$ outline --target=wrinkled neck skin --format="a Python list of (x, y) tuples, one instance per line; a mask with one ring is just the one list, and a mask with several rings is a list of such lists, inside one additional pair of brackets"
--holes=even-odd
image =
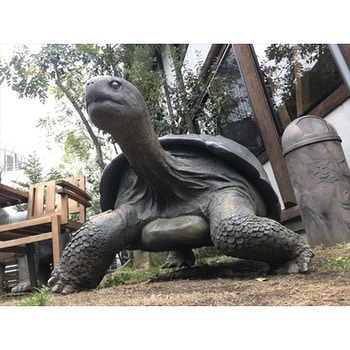
[(117, 128), (113, 128), (110, 132), (112, 136), (118, 143), (127, 159), (137, 175), (146, 182), (159, 202), (164, 202), (176, 200), (183, 200), (185, 197), (185, 192), (184, 184), (171, 156), (166, 152), (162, 148), (155, 133), (148, 120), (143, 119), (138, 124), (124, 127), (124, 132)]

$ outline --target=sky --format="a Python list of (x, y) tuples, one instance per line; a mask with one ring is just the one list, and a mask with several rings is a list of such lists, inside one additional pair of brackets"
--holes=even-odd
[(36, 145), (41, 143), (41, 132), (36, 126), (39, 119), (49, 112), (49, 107), (41, 103), (37, 100), (29, 99), (25, 98), (21, 99), (10, 88), (3, 84), (0, 88), (0, 145), (9, 149), (17, 149), (22, 153), (26, 153), (33, 149)]
[[(52, 151), (48, 149), (45, 137), (45, 131), (37, 127), (39, 119), (54, 112), (55, 105), (53, 101), (49, 100), (46, 104), (41, 103), (38, 99), (21, 98), (4, 83), (0, 87), (0, 148), (9, 151), (15, 152), (25, 157), (32, 155), (36, 152), (40, 158), (45, 169), (49, 169), (58, 164), (57, 160), (61, 155), (59, 148), (52, 145), (55, 150), (55, 156), (53, 156)], [(0, 45), (0, 56), (6, 58), (11, 57), (13, 45)]]

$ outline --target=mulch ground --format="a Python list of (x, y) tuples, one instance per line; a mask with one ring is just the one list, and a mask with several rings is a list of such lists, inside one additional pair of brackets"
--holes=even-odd
[[(225, 262), (196, 266), (188, 269), (164, 270), (157, 276), (149, 280), (140, 282), (127, 282), (122, 285), (77, 293), (65, 296), (50, 293), (48, 299), (47, 306), (350, 306), (350, 267), (337, 266), (336, 261), (350, 259), (350, 244), (328, 248), (317, 250), (311, 265), (310, 271), (306, 274), (272, 275), (268, 274), (266, 265), (257, 262), (234, 259)], [(15, 298), (0, 298), (0, 306), (17, 306), (21, 297)], [(334, 266), (329, 269), (325, 268), (331, 261)]]

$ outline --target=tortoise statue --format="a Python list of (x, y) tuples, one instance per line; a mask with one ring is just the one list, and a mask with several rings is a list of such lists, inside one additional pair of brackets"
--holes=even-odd
[(191, 135), (173, 135), (158, 139), (152, 127), (147, 109), (142, 95), (131, 83), (120, 78), (107, 76), (91, 78), (85, 86), (85, 98), (88, 115), (96, 127), (110, 134), (124, 151), (105, 168), (100, 184), (101, 208), (105, 212), (89, 221), (78, 230), (63, 251), (60, 261), (48, 282), (54, 292), (67, 294), (82, 290), (96, 288), (118, 252), (125, 249), (140, 249), (146, 251), (171, 251), (165, 266), (193, 265), (194, 259), (192, 248), (214, 245), (220, 253), (238, 258), (267, 262), (273, 270), (284, 266), (286, 272), (296, 270), (305, 273), (314, 254), (302, 237), (279, 223), (280, 207), (278, 199), (261, 164), (249, 150), (237, 143), (221, 136)]

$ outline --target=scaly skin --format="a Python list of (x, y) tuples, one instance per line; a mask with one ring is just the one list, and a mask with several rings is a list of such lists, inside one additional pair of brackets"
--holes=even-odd
[[(210, 231), (211, 240), (220, 252), (226, 255), (240, 258), (267, 262), (273, 270), (284, 265), (287, 269), (295, 263), (301, 273), (307, 272), (309, 263), (313, 256), (313, 252), (304, 240), (297, 234), (271, 219), (255, 215), (256, 205), (248, 193), (230, 188), (219, 192), (214, 196), (209, 205)], [(53, 286), (52, 292), (67, 294), (82, 290), (95, 288), (101, 280), (114, 258), (116, 253), (131, 245), (141, 241), (140, 224), (135, 210), (130, 205), (126, 205), (122, 208), (100, 216), (88, 222), (78, 231), (74, 235), (71, 241), (64, 250), (59, 264), (54, 271), (48, 285)], [(187, 254), (184, 260), (189, 267), (195, 260), (191, 250), (187, 249)], [(174, 259), (167, 261), (166, 267), (177, 266), (180, 258), (174, 254)], [(207, 234), (203, 229), (198, 235), (198, 242), (202, 241)], [(182, 243), (181, 232), (177, 232), (178, 243)], [(166, 232), (164, 237), (168, 236), (170, 232)], [(186, 233), (184, 230), (183, 235), (185, 240)]]
[(95, 288), (103, 278), (108, 268), (111, 264), (117, 253), (122, 250), (131, 242), (137, 239), (139, 230), (134, 210), (128, 206), (115, 211), (102, 215), (84, 224), (73, 236), (71, 240), (64, 250), (59, 263), (53, 272), (48, 284), (53, 287), (52, 291), (57, 293), (68, 294), (82, 290)]
[(261, 261), (267, 262), (272, 270), (284, 265), (286, 269), (290, 268), (296, 262), (299, 272), (303, 273), (307, 272), (309, 263), (314, 255), (311, 249), (301, 236), (275, 221), (265, 217), (255, 216), (254, 203), (250, 201), (249, 197), (244, 198), (241, 193), (237, 193), (234, 189), (223, 191), (218, 193), (210, 203), (210, 216), (211, 238), (214, 244), (221, 253), (239, 258)]

